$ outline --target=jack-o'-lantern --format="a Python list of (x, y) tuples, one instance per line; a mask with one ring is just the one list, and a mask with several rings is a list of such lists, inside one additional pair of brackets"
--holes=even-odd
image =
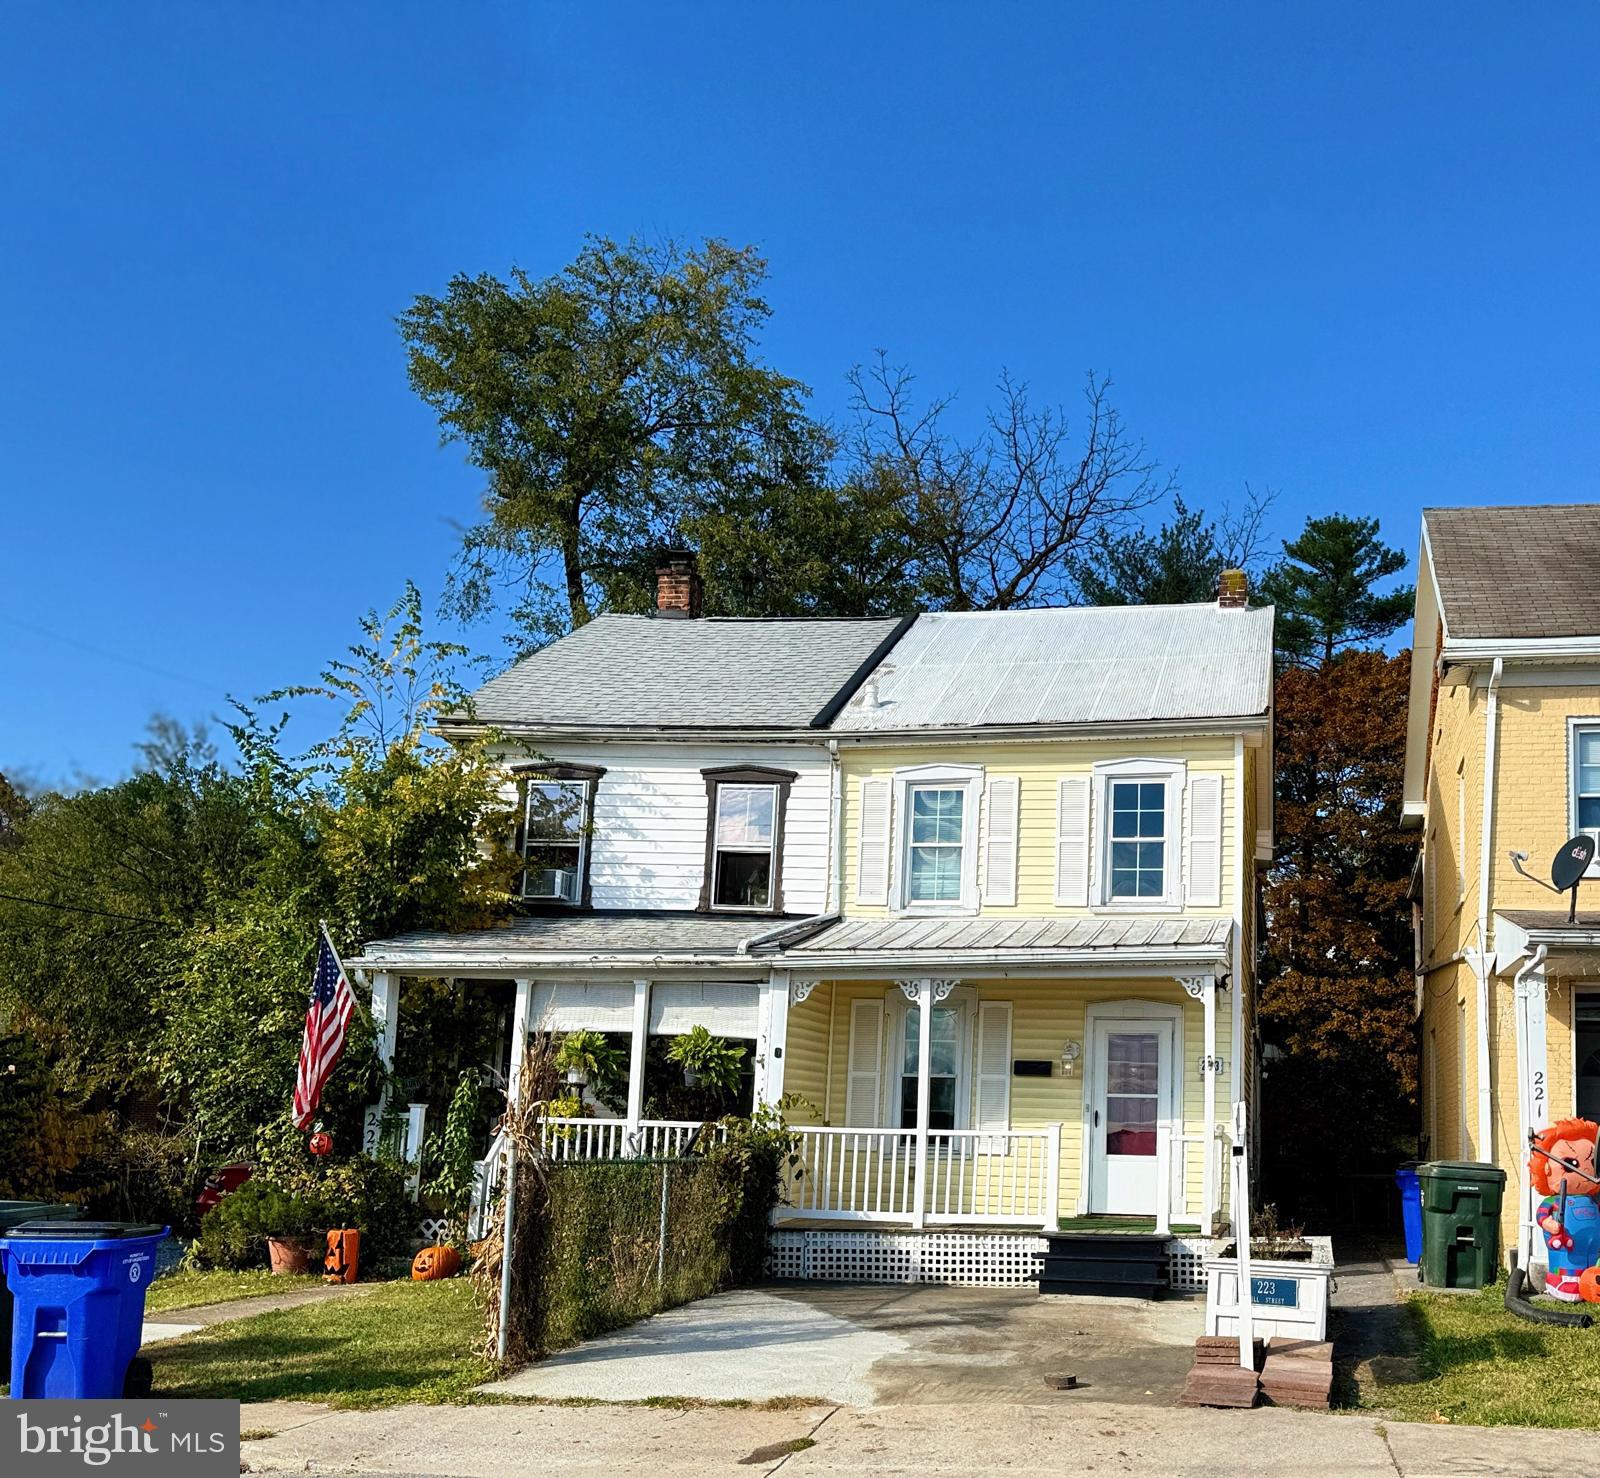
[(333, 1143), (331, 1135), (327, 1132), (319, 1131), (311, 1136), (308, 1145), (309, 1152), (314, 1156), (320, 1157), (328, 1155), (332, 1151)]
[(445, 1243), (424, 1248), (418, 1252), (412, 1263), (411, 1278), (417, 1281), (428, 1281), (450, 1277), (459, 1272), (461, 1265), (461, 1256), (455, 1248)]

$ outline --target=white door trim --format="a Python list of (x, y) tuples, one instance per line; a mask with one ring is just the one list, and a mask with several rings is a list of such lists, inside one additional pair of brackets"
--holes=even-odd
[(1096, 1033), (1104, 1026), (1158, 1022), (1171, 1025), (1173, 1044), (1171, 1069), (1162, 1087), (1160, 1122), (1167, 1125), (1173, 1144), (1171, 1179), (1167, 1189), (1169, 1207), (1183, 1208), (1182, 1191), (1185, 1159), (1178, 1137), (1183, 1133), (1184, 1041), (1184, 1013), (1181, 1005), (1136, 999), (1089, 1004), (1085, 1010), (1084, 1059), (1086, 1064), (1082, 1105), (1082, 1152), (1077, 1214), (1089, 1215), (1097, 1174), (1104, 1174), (1098, 1163), (1092, 1115), (1100, 1089)]

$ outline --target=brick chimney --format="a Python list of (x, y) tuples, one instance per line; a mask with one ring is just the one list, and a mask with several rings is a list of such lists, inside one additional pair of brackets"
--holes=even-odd
[(703, 591), (695, 550), (670, 549), (662, 551), (658, 559), (656, 615), (669, 618), (696, 618), (701, 615)]
[(1228, 609), (1242, 609), (1248, 606), (1248, 577), (1246, 571), (1239, 569), (1229, 569), (1222, 572), (1219, 579), (1217, 602), (1219, 608)]

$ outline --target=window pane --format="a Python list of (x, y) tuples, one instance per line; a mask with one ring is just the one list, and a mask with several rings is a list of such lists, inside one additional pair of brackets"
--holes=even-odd
[(913, 843), (939, 843), (959, 845), (962, 841), (965, 791), (957, 789), (912, 788), (911, 839)]
[(528, 847), (525, 881), (525, 897), (554, 899), (574, 903), (579, 901), (581, 849), (576, 844), (541, 844)]
[(583, 829), (587, 782), (537, 782), (529, 785), (526, 837), (531, 841), (558, 840), (580, 836)]
[(1164, 883), (1165, 842), (1161, 841), (1115, 841), (1111, 848), (1111, 896), (1115, 899), (1163, 898), (1165, 892)]
[(1591, 764), (1586, 762), (1580, 764), (1578, 768), (1577, 786), (1580, 794), (1600, 794), (1600, 764)]
[(954, 1077), (933, 1077), (930, 1082), (930, 1129), (953, 1129), (955, 1125), (955, 1095), (956, 1085)]
[(775, 788), (770, 786), (720, 785), (718, 791), (717, 846), (757, 849), (768, 849), (772, 846), (775, 808)]
[(1578, 825), (1580, 830), (1588, 830), (1600, 828), (1600, 795), (1579, 797), (1578, 806)]
[[(930, 1031), (932, 1047), (930, 1072), (932, 1076), (956, 1073), (958, 1057), (958, 1008), (947, 1006), (935, 1006)], [(920, 1006), (913, 1005), (906, 1011), (903, 1042), (903, 1072), (915, 1077), (920, 1059)]]
[(1577, 739), (1579, 764), (1589, 766), (1600, 766), (1600, 729), (1578, 730)]
[(762, 908), (770, 906), (771, 857), (769, 852), (719, 852), (717, 856), (714, 903), (721, 906)]
[(1108, 1096), (1106, 1102), (1106, 1153), (1116, 1155), (1154, 1156), (1156, 1147), (1156, 1098), (1149, 1097)]
[(910, 859), (909, 897), (914, 901), (935, 902), (959, 902), (961, 897), (961, 871), (962, 853), (959, 847), (914, 847)]

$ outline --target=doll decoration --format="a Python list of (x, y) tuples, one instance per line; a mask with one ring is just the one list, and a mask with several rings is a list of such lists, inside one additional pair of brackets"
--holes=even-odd
[(1597, 1155), (1600, 1125), (1584, 1119), (1565, 1119), (1531, 1136), (1530, 1174), (1532, 1182), (1543, 1198), (1534, 1217), (1545, 1238), (1547, 1253), (1546, 1295), (1559, 1300), (1600, 1303), (1600, 1177)]

